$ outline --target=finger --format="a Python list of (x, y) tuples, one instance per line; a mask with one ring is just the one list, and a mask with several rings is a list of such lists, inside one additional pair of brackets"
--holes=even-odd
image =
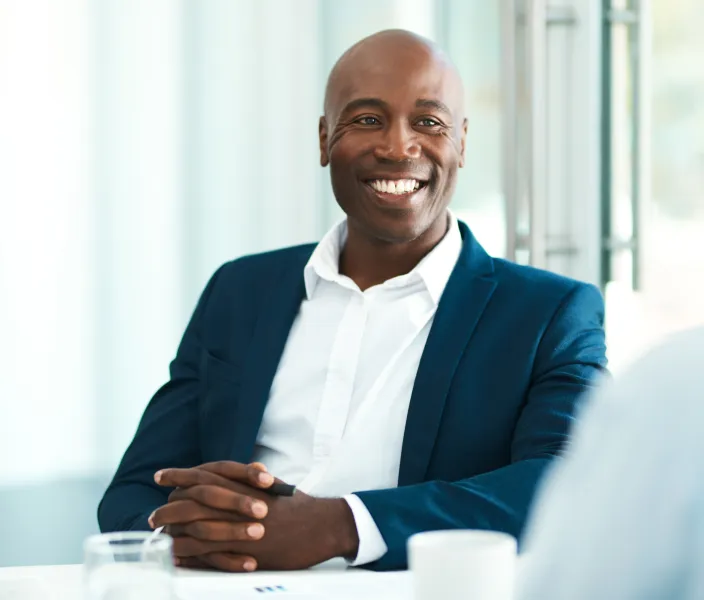
[(226, 478), (214, 473), (195, 467), (191, 468), (173, 468), (163, 469), (154, 474), (154, 478), (155, 482), (164, 487), (189, 487), (195, 485), (218, 485), (222, 487), (229, 488), (232, 484), (232, 480)]
[(171, 526), (171, 535), (176, 537), (189, 536), (200, 540), (207, 541), (225, 542), (230, 541), (253, 541), (261, 539), (265, 533), (265, 527), (260, 523), (234, 523), (227, 521), (213, 521), (204, 520), (181, 525), (175, 525)]
[(231, 572), (249, 572), (254, 571), (257, 567), (256, 560), (252, 557), (223, 552), (217, 552), (202, 556), (201, 560), (219, 570)]
[(194, 483), (191, 485), (185, 485), (174, 487), (169, 495), (169, 501), (180, 496), (183, 491), (188, 489), (194, 485), (210, 485), (230, 490), (237, 493), (248, 495), (247, 490), (254, 490), (249, 485), (232, 481), (211, 473), (202, 471), (199, 475), (193, 477), (188, 474), (175, 474), (174, 478), (191, 479)]
[(276, 480), (272, 475), (268, 473), (266, 466), (261, 463), (254, 463), (247, 465), (230, 461), (219, 461), (202, 464), (197, 468), (213, 473), (230, 480), (244, 482), (259, 488), (269, 488)]
[(215, 485), (229, 489), (234, 489), (233, 485), (240, 484), (248, 484), (255, 488), (266, 489), (276, 481), (269, 473), (260, 471), (261, 462), (255, 464), (259, 466), (243, 465), (236, 463), (223, 461), (219, 463), (207, 463), (199, 467), (189, 468), (177, 468), (163, 469), (155, 474), (154, 479), (158, 484), (167, 487), (189, 487), (195, 485)]
[(235, 544), (242, 544), (242, 542), (225, 542), (205, 541), (187, 536), (173, 537), (173, 555), (179, 558), (186, 558), (194, 556), (200, 556), (216, 552), (233, 552)]
[(192, 499), (175, 499), (154, 511), (148, 520), (151, 527), (154, 528), (161, 526), (167, 526), (169, 534), (172, 525), (189, 523), (202, 520), (234, 521), (238, 522), (243, 518), (236, 513), (229, 511), (215, 509), (204, 505)]
[(208, 507), (233, 512), (256, 519), (262, 519), (268, 514), (268, 507), (266, 502), (238, 492), (211, 485), (197, 485), (192, 487), (176, 489), (169, 497), (169, 504), (179, 500), (194, 500)]
[[(261, 494), (268, 493), (268, 490), (258, 490), (247, 484), (231, 481), (214, 474), (206, 474), (206, 478), (199, 485), (208, 485), (225, 489), (235, 493), (255, 499), (260, 498), (267, 498)], [(192, 486), (185, 486), (173, 488), (168, 497), (170, 502), (180, 499), (189, 498), (188, 491)]]
[(212, 570), (215, 568), (208, 563), (202, 560), (201, 557), (194, 556), (192, 557), (185, 557), (181, 558), (177, 557), (174, 558), (174, 565), (180, 567), (193, 569)]

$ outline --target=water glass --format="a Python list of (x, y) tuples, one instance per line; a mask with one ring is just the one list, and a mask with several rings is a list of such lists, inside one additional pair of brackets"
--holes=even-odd
[(91, 536), (84, 542), (84, 578), (85, 600), (174, 600), (173, 575), (172, 538), (164, 533), (153, 536), (150, 532), (123, 532)]

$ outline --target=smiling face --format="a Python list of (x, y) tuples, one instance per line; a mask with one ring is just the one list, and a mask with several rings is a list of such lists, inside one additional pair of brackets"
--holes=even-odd
[(466, 122), (463, 116), (462, 86), (457, 73), (447, 60), (423, 39), (406, 32), (385, 32), (368, 38), (353, 48), (338, 62), (331, 76), (326, 97), (325, 115), (320, 122), (321, 165), (330, 165), (332, 185), (336, 199), (348, 217), (348, 226), (377, 241), (399, 243), (413, 241), (438, 224), (445, 228), (445, 213), (454, 192), (458, 168), (463, 165)]

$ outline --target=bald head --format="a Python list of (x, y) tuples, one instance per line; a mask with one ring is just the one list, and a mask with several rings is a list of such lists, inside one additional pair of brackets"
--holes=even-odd
[(449, 99), (456, 119), (461, 122), (464, 117), (464, 98), (463, 85), (457, 69), (443, 50), (431, 40), (405, 30), (393, 29), (379, 32), (361, 40), (350, 48), (338, 59), (329, 76), (325, 93), (324, 108), (325, 116), (329, 119), (333, 119), (342, 107), (340, 105), (361, 78), (368, 77), (388, 77), (390, 82), (393, 75), (404, 77), (415, 71), (431, 69), (445, 80)]
[(320, 160), (322, 166), (329, 166), (332, 185), (337, 202), (348, 216), (348, 242), (365, 239), (374, 244), (396, 244), (419, 243), (427, 250), (444, 235), (447, 225), (446, 209), (453, 195), (458, 169), (463, 166), (467, 124), (464, 115), (463, 90), (459, 74), (447, 56), (432, 42), (407, 31), (389, 30), (370, 36), (349, 49), (332, 68), (326, 91), (325, 112), (319, 123)]

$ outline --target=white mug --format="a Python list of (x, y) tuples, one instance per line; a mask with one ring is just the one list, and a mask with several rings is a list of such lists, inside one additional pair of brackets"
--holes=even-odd
[(421, 533), (413, 536), (408, 540), (409, 567), (412, 573), (414, 600), (513, 600), (515, 590), (517, 547), (515, 538), (505, 533), (475, 530), (450, 530)]

